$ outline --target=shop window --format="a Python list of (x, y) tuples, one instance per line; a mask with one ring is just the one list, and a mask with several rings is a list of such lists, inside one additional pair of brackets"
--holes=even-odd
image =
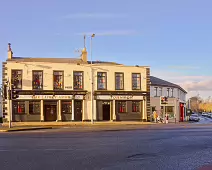
[(106, 90), (107, 88), (107, 73), (105, 72), (98, 72), (97, 75), (97, 89), (100, 90)]
[(33, 89), (42, 89), (43, 87), (43, 71), (35, 71), (31, 72), (33, 73), (33, 82), (32, 83)]
[(62, 109), (61, 113), (64, 114), (71, 114), (72, 112), (72, 102), (70, 102), (64, 101), (66, 102), (62, 102)]
[(133, 100), (132, 105), (132, 112), (140, 112), (140, 102), (136, 101), (134, 102)]
[(74, 83), (74, 88), (75, 90), (79, 89), (83, 89), (83, 72), (75, 72), (73, 73), (74, 77), (73, 75), (74, 81), (73, 80)]
[(118, 112), (121, 113), (126, 113), (127, 111), (127, 106), (126, 108), (127, 102), (125, 101), (119, 101), (118, 104)]
[(54, 90), (56, 89), (60, 90), (58, 89), (63, 89), (63, 71), (54, 71), (53, 74), (54, 86)]
[(30, 101), (29, 104), (29, 113), (32, 114), (40, 114), (41, 109), (40, 104), (40, 102), (38, 101)]
[(25, 102), (20, 102), (14, 101), (13, 104), (13, 108), (14, 114), (25, 114)]
[(132, 73), (132, 89), (135, 90), (141, 90), (141, 74), (139, 73)]
[(14, 88), (17, 89), (22, 89), (22, 70), (12, 70), (12, 74), (11, 83), (12, 83)]
[(115, 86), (116, 90), (123, 90), (124, 88), (124, 73), (115, 73)]

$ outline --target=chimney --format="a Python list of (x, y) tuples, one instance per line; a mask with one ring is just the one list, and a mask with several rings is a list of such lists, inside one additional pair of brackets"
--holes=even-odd
[(13, 57), (13, 53), (11, 48), (11, 44), (9, 42), (8, 44), (8, 59), (12, 59)]
[(81, 56), (81, 58), (83, 62), (87, 62), (87, 52), (86, 48), (83, 48)]

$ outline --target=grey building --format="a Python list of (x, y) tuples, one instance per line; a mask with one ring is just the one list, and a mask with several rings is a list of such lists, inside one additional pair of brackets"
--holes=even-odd
[[(170, 121), (174, 121), (176, 120), (177, 122), (181, 121), (185, 121), (186, 117), (186, 96), (187, 92), (181, 87), (178, 85), (159, 78), (152, 76), (150, 76), (150, 99), (151, 113), (156, 110), (159, 114), (164, 115), (166, 111), (167, 114), (168, 112), (169, 119)], [(160, 102), (160, 98), (161, 96), (168, 97), (168, 104), (165, 106), (161, 106)]]

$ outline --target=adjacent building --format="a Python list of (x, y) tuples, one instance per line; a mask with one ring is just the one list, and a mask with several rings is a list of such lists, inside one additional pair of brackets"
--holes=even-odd
[(17, 99), (10, 101), (6, 99), (3, 99), (3, 113), (7, 119), (10, 112), (12, 116), (11, 117), (12, 121), (91, 121), (91, 119), (98, 121), (140, 120), (145, 121), (150, 113), (150, 68), (147, 66), (128, 66), (111, 62), (100, 62), (102, 61), (91, 62), (87, 60), (87, 52), (85, 47), (82, 51), (81, 58), (32, 58), (14, 57), (10, 44), (8, 46), (8, 58), (2, 65), (3, 72), (2, 80), (3, 84), (10, 82), (10, 87), (12, 88), (11, 83), (18, 92), (19, 96)]
[[(150, 80), (151, 88), (150, 86), (151, 91), (150, 95), (151, 113), (156, 110), (159, 113), (164, 116), (165, 113), (168, 113), (169, 119), (170, 121), (174, 121), (176, 120), (177, 122), (182, 121), (184, 121), (186, 117), (186, 95), (187, 93), (183, 88), (176, 84), (163, 80), (159, 78), (153, 77), (155, 76), (150, 76)], [(164, 106), (161, 106), (160, 103), (160, 97), (163, 96), (168, 97), (168, 104)]]

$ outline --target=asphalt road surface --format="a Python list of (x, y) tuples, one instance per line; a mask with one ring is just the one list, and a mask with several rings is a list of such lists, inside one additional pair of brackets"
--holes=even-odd
[(118, 169), (125, 170), (141, 169), (148, 170), (155, 170), (159, 169), (164, 170), (184, 170), (197, 169), (205, 165), (212, 165), (212, 126), (204, 126), (200, 128), (198, 127), (187, 128), (183, 127), (173, 129), (161, 129), (157, 130), (151, 129), (134, 130), (130, 131), (96, 132), (72, 132), (67, 129), (53, 130), (45, 130), (29, 132), (0, 133), (0, 170), (69, 170), (74, 169), (79, 170), (83, 169), (92, 170), (114, 170)]

